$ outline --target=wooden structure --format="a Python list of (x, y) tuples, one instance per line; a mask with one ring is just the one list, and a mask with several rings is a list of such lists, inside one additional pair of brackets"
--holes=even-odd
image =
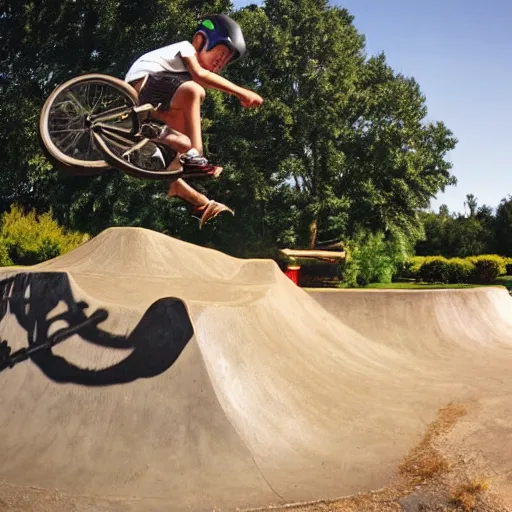
[(345, 259), (346, 255), (345, 251), (316, 250), (317, 249), (309, 250), (283, 249), (281, 249), (280, 253), (288, 257), (306, 258), (310, 258), (317, 259), (330, 262), (335, 263), (339, 262)]
[[(307, 258), (319, 260), (332, 264), (337, 264), (346, 259), (346, 253), (343, 249), (343, 244), (339, 241), (331, 241), (320, 244), (315, 248), (302, 250), (298, 249), (280, 249), (278, 253), (289, 258)], [(299, 283), (301, 266), (295, 263), (290, 262), (286, 267), (284, 272), (297, 286)]]

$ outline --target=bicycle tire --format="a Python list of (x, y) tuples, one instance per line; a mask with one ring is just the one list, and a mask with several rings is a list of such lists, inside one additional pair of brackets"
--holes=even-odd
[(110, 169), (111, 165), (106, 159), (86, 160), (78, 159), (71, 156), (67, 155), (58, 148), (52, 139), (48, 125), (51, 108), (57, 97), (66, 90), (74, 86), (86, 83), (107, 85), (120, 92), (134, 105), (138, 105), (138, 95), (135, 89), (125, 82), (112, 76), (96, 73), (91, 74), (87, 74), (76, 77), (58, 86), (50, 95), (45, 102), (41, 111), (39, 126), (39, 133), (43, 148), (45, 153), (53, 163), (58, 163), (61, 168), (76, 175), (95, 175), (100, 174)]
[(94, 132), (93, 134), (107, 162), (108, 162), (114, 167), (118, 168), (127, 174), (133, 177), (138, 178), (154, 180), (175, 180), (179, 178), (183, 175), (183, 169), (175, 170), (171, 171), (167, 170), (159, 170), (155, 171), (141, 168), (122, 158), (113, 152), (99, 133)]
[(39, 143), (47, 160), (52, 163), (55, 168), (67, 175), (70, 175), (78, 177), (91, 177), (100, 175), (113, 169), (110, 165), (104, 168), (72, 166), (64, 163), (56, 158), (50, 153), (45, 145), (40, 132), (38, 135)]

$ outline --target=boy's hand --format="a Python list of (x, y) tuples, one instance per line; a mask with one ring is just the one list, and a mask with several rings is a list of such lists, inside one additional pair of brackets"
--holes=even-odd
[(252, 91), (244, 89), (242, 93), (238, 95), (241, 103), (244, 108), (256, 108), (262, 105), (264, 99), (256, 93)]

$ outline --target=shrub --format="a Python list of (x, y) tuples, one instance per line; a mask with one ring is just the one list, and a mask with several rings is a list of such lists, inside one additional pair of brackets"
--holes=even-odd
[(397, 278), (414, 279), (419, 280), (419, 275), (418, 275), (420, 267), (427, 258), (423, 256), (413, 256), (404, 261), (398, 266), (397, 271)]
[(350, 257), (341, 263), (340, 268), (340, 276), (342, 281), (344, 285), (348, 287), (353, 288), (358, 286), (358, 281), (359, 267), (357, 261), (352, 260)]
[(418, 272), (419, 278), (423, 281), (429, 283), (449, 283), (450, 269), (448, 259), (440, 256), (426, 258), (422, 264)]
[(10, 257), (9, 254), (7, 246), (4, 241), (0, 238), (0, 267), (4, 267), (13, 265), (13, 262)]
[(483, 255), (469, 258), (474, 265), (473, 278), (475, 282), (482, 283), (490, 283), (496, 280), (498, 276), (506, 273), (506, 259), (497, 255)]
[(32, 265), (48, 260), (75, 248), (89, 239), (88, 235), (74, 232), (67, 233), (53, 220), (51, 212), (37, 215), (35, 211), (25, 214), (21, 208), (14, 204), (9, 212), (4, 213), (1, 220), (0, 239), (5, 247), (9, 258), (14, 264), (27, 265)]
[(474, 274), (475, 267), (471, 260), (467, 258), (464, 259), (460, 258), (452, 258), (448, 260), (448, 283), (466, 283), (470, 282), (472, 277)]
[(351, 241), (346, 242), (347, 259), (341, 267), (342, 278), (345, 284), (352, 287), (365, 285), (376, 282), (383, 283), (390, 283), (394, 275), (403, 267), (408, 258), (408, 244), (403, 235), (399, 234), (392, 234), (387, 240), (383, 232), (373, 233), (360, 233)]
[(409, 273), (413, 276), (415, 267), (419, 264), (421, 265), (417, 274), (418, 278), (425, 282), (432, 283), (466, 283), (470, 282), (487, 283), (493, 282), (498, 276), (506, 273), (506, 267), (507, 259), (497, 255), (484, 255), (472, 257), (448, 259), (442, 256), (424, 257), (421, 263), (421, 259), (411, 258), (409, 262)]
[(348, 260), (343, 268), (343, 273), (344, 281), (350, 280), (351, 286), (359, 285), (364, 286), (373, 282), (390, 282), (395, 266), (393, 261), (387, 250), (386, 244), (383, 233), (371, 234), (359, 235), (349, 246), (349, 256)]

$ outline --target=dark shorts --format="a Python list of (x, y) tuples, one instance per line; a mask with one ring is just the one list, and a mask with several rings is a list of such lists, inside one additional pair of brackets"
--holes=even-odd
[(165, 72), (149, 75), (145, 85), (139, 95), (139, 104), (151, 103), (155, 107), (160, 103), (161, 105), (159, 110), (164, 111), (168, 111), (170, 107), (170, 103), (178, 88), (184, 83), (193, 79), (189, 73)]

